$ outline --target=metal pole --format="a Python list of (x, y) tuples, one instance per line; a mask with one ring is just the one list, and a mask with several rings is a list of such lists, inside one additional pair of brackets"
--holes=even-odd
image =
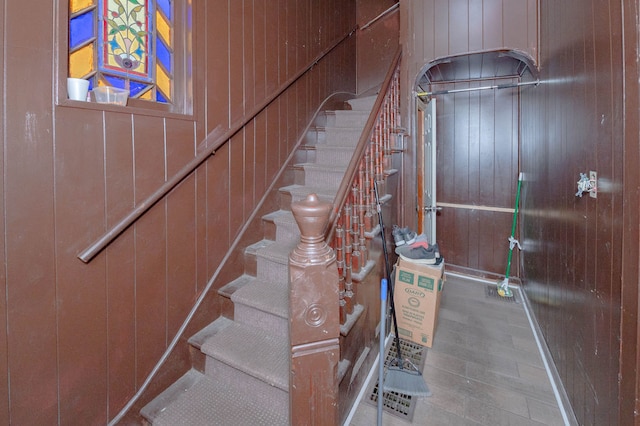
[(383, 402), (383, 398), (384, 388), (383, 384), (384, 376), (386, 327), (385, 328), (386, 317), (387, 285), (387, 280), (384, 278), (381, 279), (380, 294), (380, 320), (379, 347), (378, 384), (377, 407), (377, 426), (382, 426)]
[(421, 97), (426, 96), (431, 96), (447, 94), (465, 92), (485, 90), (492, 89), (501, 89), (532, 85), (539, 85), (541, 81), (537, 80), (532, 82), (526, 82), (507, 84), (495, 85), (478, 87), (459, 89), (444, 90), (440, 91), (426, 92), (417, 92), (416, 95)]

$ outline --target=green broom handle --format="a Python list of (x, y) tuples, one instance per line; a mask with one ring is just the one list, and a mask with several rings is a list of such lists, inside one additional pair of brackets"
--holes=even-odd
[[(520, 195), (521, 190), (521, 186), (523, 175), (520, 171), (518, 180), (516, 197), (515, 204), (513, 219), (512, 223), (511, 236), (513, 238), (515, 234), (516, 228), (517, 217)], [(506, 269), (505, 278), (509, 277), (510, 268), (511, 264), (513, 248), (510, 247), (508, 256), (508, 260)]]

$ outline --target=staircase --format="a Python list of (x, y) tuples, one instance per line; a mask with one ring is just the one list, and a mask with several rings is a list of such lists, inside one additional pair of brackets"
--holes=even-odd
[[(332, 202), (372, 108), (375, 97), (347, 101), (349, 109), (324, 112), (324, 126), (311, 129), (307, 136), (307, 144), (299, 148), (308, 162), (294, 165), (295, 184), (280, 188), (280, 209), (263, 216), (265, 234), (262, 240), (245, 249), (245, 273), (219, 290), (220, 296), (230, 298), (234, 307), (234, 319), (220, 317), (189, 339), (189, 343), (206, 356), (203, 373), (194, 367), (141, 410), (142, 416), (153, 426), (198, 425), (289, 425), (289, 309), (288, 256), (300, 239), (299, 231), (290, 209), (291, 203), (302, 200), (310, 193), (316, 193), (320, 200)], [(340, 374), (344, 374), (348, 362), (341, 362)]]

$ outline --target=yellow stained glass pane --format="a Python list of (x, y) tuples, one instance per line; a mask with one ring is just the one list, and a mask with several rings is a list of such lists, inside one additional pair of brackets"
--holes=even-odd
[(143, 94), (139, 96), (139, 99), (148, 100), (152, 100), (151, 94), (152, 96), (152, 90), (149, 90)]
[(163, 93), (167, 98), (170, 102), (171, 92), (171, 79), (158, 64), (156, 67), (156, 82), (157, 86)]
[(156, 11), (156, 26), (158, 34), (164, 39), (167, 45), (171, 47), (171, 28), (169, 24), (164, 17), (159, 11)]
[(75, 78), (81, 78), (87, 75), (93, 70), (94, 58), (94, 44), (90, 44), (70, 54), (69, 60), (69, 76)]
[(94, 4), (94, 0), (70, 0), (69, 4), (71, 13), (74, 13), (84, 9)]

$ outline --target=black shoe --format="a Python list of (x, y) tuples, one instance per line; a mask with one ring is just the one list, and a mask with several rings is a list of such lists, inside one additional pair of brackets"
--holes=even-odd
[(425, 248), (421, 246), (415, 247), (413, 248), (405, 245), (400, 247), (396, 248), (395, 252), (400, 256), (400, 258), (406, 261), (415, 263), (428, 265), (432, 265), (436, 264), (436, 252), (432, 246)]

